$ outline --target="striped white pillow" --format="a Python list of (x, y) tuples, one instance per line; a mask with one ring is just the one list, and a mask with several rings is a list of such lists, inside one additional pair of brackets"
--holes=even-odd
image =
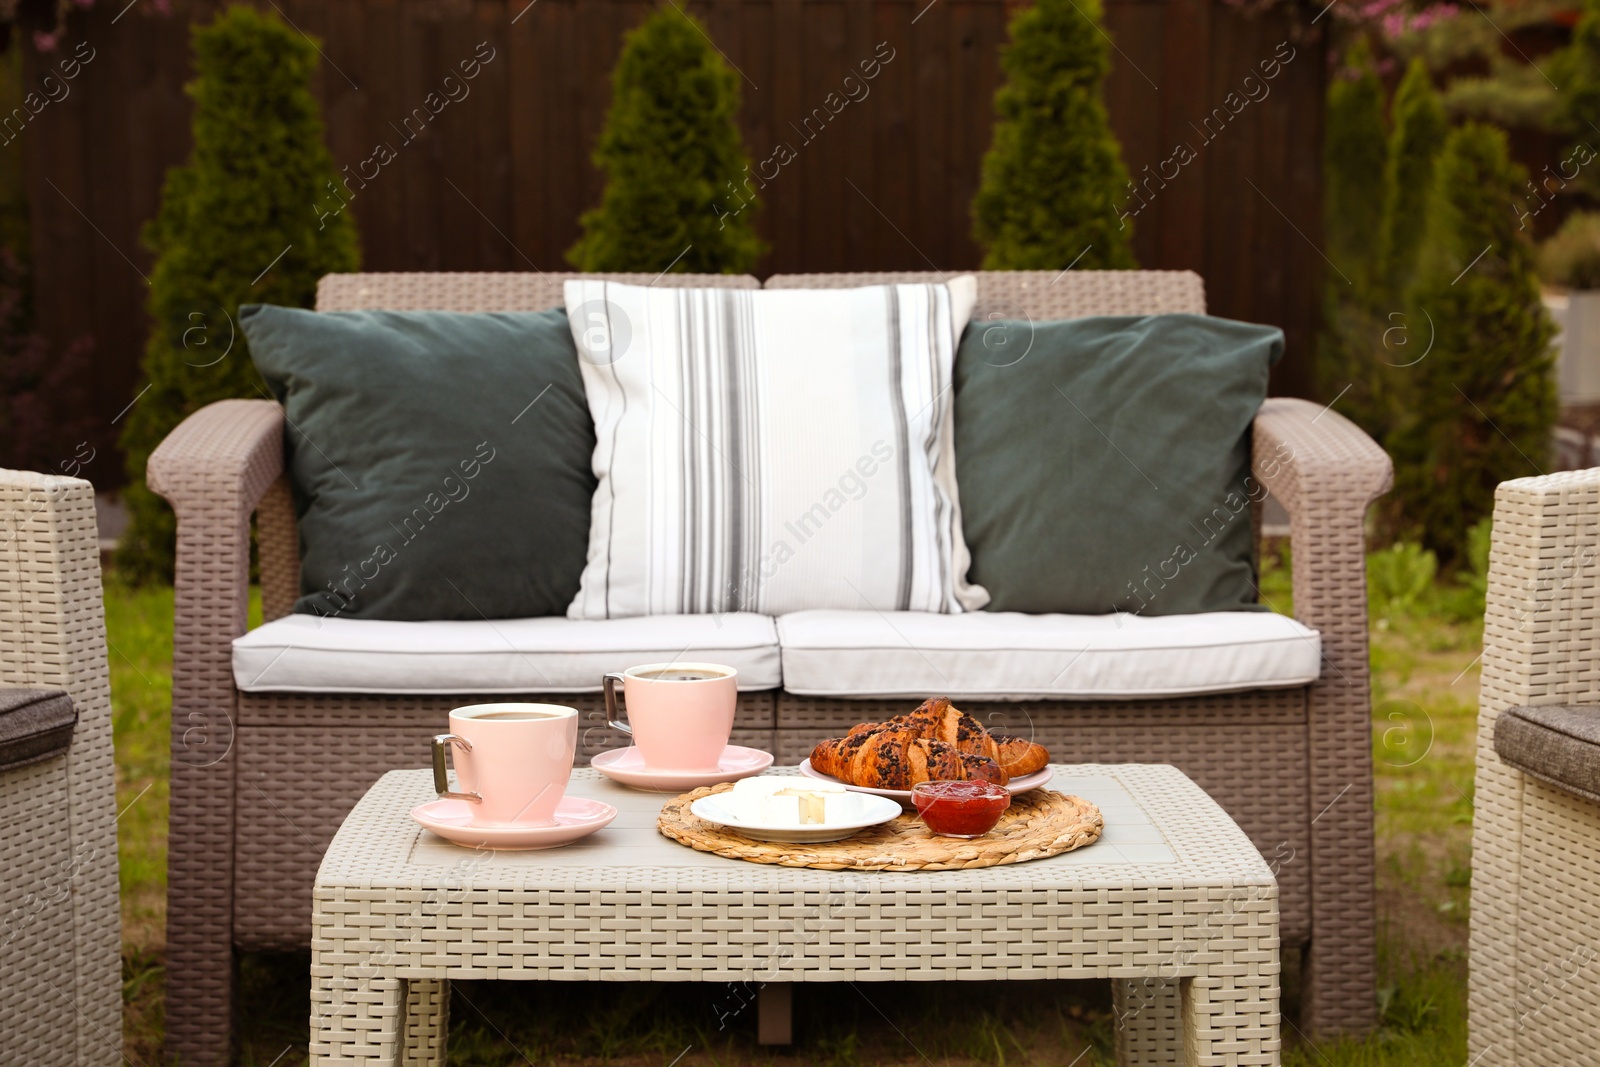
[(655, 289), (596, 280), (567, 280), (565, 297), (597, 439), (593, 466), (600, 481), (593, 500), (587, 567), (568, 616), (578, 619), (742, 611), (774, 615), (814, 608), (951, 612), (982, 607), (988, 593), (965, 582), (968, 561), (955, 488), (951, 388), (954, 351), (975, 301), (976, 283), (970, 274), (940, 285), (902, 285), (830, 290)]

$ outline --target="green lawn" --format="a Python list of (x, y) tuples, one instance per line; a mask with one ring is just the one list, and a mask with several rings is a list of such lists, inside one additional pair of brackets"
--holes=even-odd
[[(1108, 991), (1100, 983), (846, 984), (801, 987), (797, 996), (797, 1045), (779, 1053), (754, 1044), (754, 1014), (731, 988), (704, 985), (458, 983), (452, 1005), (452, 1064), (490, 1066), (571, 1062), (698, 1067), (756, 1064), (1032, 1064), (1077, 1067), (1111, 1063), (1114, 1034)], [(1382, 1027), (1364, 1042), (1305, 1042), (1294, 1028), (1294, 982), (1287, 982), (1286, 1064), (1325, 1067), (1458, 1067), (1466, 1058), (1465, 988), (1472, 776), (1480, 624), (1454, 602), (1454, 588), (1419, 587), (1414, 570), (1403, 569), (1399, 582), (1383, 581), (1373, 622), (1374, 756), (1377, 778)], [(120, 805), (127, 1058), (136, 1067), (155, 1067), (161, 1035), (172, 589), (131, 589), (111, 577), (106, 589)], [(248, 956), (242, 963), (242, 1063), (258, 1067), (292, 1067), (306, 1062), (307, 957)], [(1281, 610), (1291, 610), (1286, 568), (1270, 561), (1262, 580), (1265, 596)]]

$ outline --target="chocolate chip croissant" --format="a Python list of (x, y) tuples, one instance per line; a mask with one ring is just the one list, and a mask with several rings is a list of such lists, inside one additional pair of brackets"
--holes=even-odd
[(851, 729), (851, 736), (888, 729), (912, 730), (918, 737), (952, 744), (963, 754), (984, 756), (998, 763), (1009, 779), (1034, 773), (1044, 768), (1049, 762), (1049, 753), (1042, 745), (1015, 736), (992, 734), (972, 716), (955, 708), (947, 698), (932, 698), (911, 712), (880, 723), (863, 723)]
[(816, 745), (810, 756), (811, 767), (849, 784), (882, 789), (909, 789), (919, 782), (939, 780), (980, 780), (1004, 784), (1007, 778), (997, 761), (980, 754), (962, 753), (955, 745), (922, 737), (908, 729), (883, 729), (824, 740)]

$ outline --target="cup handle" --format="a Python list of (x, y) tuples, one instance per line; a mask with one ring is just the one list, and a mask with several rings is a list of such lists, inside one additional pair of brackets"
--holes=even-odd
[(439, 734), (432, 738), (432, 758), (434, 782), (437, 794), (440, 799), (455, 799), (478, 803), (482, 802), (481, 794), (474, 792), (458, 792), (450, 790), (446, 762), (446, 749), (453, 744), (465, 752), (472, 752), (472, 744), (466, 739), (454, 734)]
[(626, 723), (619, 720), (619, 708), (616, 691), (616, 687), (625, 681), (624, 675), (620, 673), (608, 673), (603, 676), (604, 696), (608, 725), (612, 728), (627, 734), (632, 735), (631, 727)]

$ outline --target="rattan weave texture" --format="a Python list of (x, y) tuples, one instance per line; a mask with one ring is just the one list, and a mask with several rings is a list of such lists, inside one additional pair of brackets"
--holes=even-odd
[(1066, 977), (1114, 979), (1126, 1063), (1263, 1065), (1279, 1063), (1277, 896), (1270, 870), (1255, 849), (1205, 793), (1172, 768), (1140, 765), (1057, 766), (1062, 788), (1093, 800), (1105, 810), (1107, 833), (1100, 845), (1031, 863), (945, 872), (834, 872), (746, 863), (680, 847), (657, 836), (653, 824), (662, 799), (617, 788), (587, 769), (575, 772), (571, 792), (605, 798), (621, 811), (613, 825), (573, 847), (534, 853), (486, 853), (443, 844), (411, 823), (405, 812), (433, 794), (427, 772), (394, 772), (382, 778), (351, 813), (324, 859), (316, 879), (312, 971), (312, 1063), (324, 1067), (398, 1062), (407, 1036), (406, 1064), (442, 1058), (444, 983), (454, 978), (756, 982), (1049, 979)]
[[(266, 790), (274, 804), (235, 781), (233, 722), (255, 723), (266, 764), (294, 747), (284, 734), (306, 728), (328, 730), (344, 751), (360, 751), (363, 739), (401, 730), (381, 744), (403, 746), (434, 712), (425, 702), (337, 696), (259, 701), (232, 689), (229, 642), (243, 629), (248, 518), (256, 513), (266, 617), (288, 611), (298, 587), (298, 548), (294, 516), (282, 474), (282, 415), (268, 401), (230, 401), (199, 411), (174, 432), (151, 459), (151, 483), (175, 504), (180, 530), (175, 666), (174, 765), (169, 896), (196, 918), (175, 932), (169, 944), (169, 1046), (195, 1064), (220, 1064), (226, 1055), (231, 943), (291, 944), (310, 921), (303, 902), (317, 853), (279, 848), (290, 824), (314, 824), (351, 795), (328, 764), (277, 765)], [(1336, 413), (1293, 400), (1271, 400), (1255, 421), (1254, 471), (1292, 514), (1297, 617), (1322, 633), (1324, 680), (1308, 690), (1230, 694), (1211, 703), (1152, 701), (1085, 704), (1070, 736), (1083, 755), (1064, 748), (1058, 758), (1173, 761), (1212, 788), (1280, 872), (1286, 937), (1313, 942), (1307, 959), (1309, 1026), (1323, 1032), (1367, 1027), (1373, 1019), (1372, 847), (1365, 577), (1359, 532), (1368, 503), (1388, 485), (1389, 461), (1366, 436)], [(1192, 272), (979, 272), (979, 318), (1204, 311), (1203, 284)], [(562, 275), (368, 274), (326, 277), (319, 288), (319, 308), (534, 309), (559, 304)], [(804, 701), (782, 694), (775, 743), (787, 752), (815, 722), (860, 721), (856, 701)], [(768, 286), (812, 286), (934, 280), (938, 274), (777, 276)], [(657, 284), (753, 284), (748, 278), (666, 275)], [(235, 894), (235, 842), (241, 867), (252, 873)], [(382, 769), (373, 761), (361, 765), (358, 778)], [(251, 859), (269, 846), (276, 855)]]
[(0, 775), (0, 809), (6, 826), (0, 834), (0, 916), (0, 1062), (48, 1067), (109, 1067), (122, 1062), (120, 926), (115, 784), (108, 668), (93, 491), (85, 480), (0, 469), (0, 686), (61, 689), (71, 696), (80, 716), (67, 754)]
[(1495, 752), (1493, 740), (1497, 718), (1511, 707), (1560, 704), (1600, 706), (1600, 468), (1507, 481), (1496, 492), (1484, 631), (1474, 812), (1469, 1001), (1469, 1060), (1480, 1067), (1593, 1062), (1600, 1039), (1600, 893), (1600, 806), (1508, 766)]
[[(435, 709), (425, 722), (396, 727), (324, 728), (291, 729), (243, 724), (239, 727), (238, 778), (241, 805), (260, 817), (240, 820), (235, 844), (234, 943), (251, 950), (298, 951), (309, 945), (311, 874), (344, 817), (371, 785), (392, 768), (425, 766), (429, 758), (429, 738), (445, 729), (448, 708), (478, 701), (466, 696), (459, 699), (429, 698)], [(589, 708), (584, 718), (591, 723), (580, 731), (580, 766), (597, 753), (627, 743), (620, 734), (594, 727), (591, 719), (600, 712)], [(739, 728), (732, 742), (771, 751), (772, 730)], [(303, 768), (324, 763), (322, 775), (285, 774), (286, 768)], [(581, 699), (599, 701), (596, 696), (563, 700), (582, 709)]]
[(896, 283), (937, 283), (971, 272), (976, 277), (978, 296), (972, 318), (977, 321), (1058, 319), (1100, 315), (1182, 313), (1205, 314), (1204, 285), (1199, 275), (1190, 271), (1002, 271), (948, 272), (829, 273), (776, 275), (765, 280), (764, 289), (855, 287)]
[(1253, 475), (1283, 504), (1290, 517), (1295, 617), (1321, 634), (1323, 670), (1309, 694), (1307, 741), (1307, 816), (1310, 840), (1312, 936), (1304, 960), (1303, 1016), (1317, 1032), (1368, 1028), (1375, 1019), (1376, 954), (1370, 680), (1365, 562), (1365, 515), (1369, 503), (1392, 486), (1392, 464), (1380, 447), (1342, 415), (1298, 399), (1268, 399), (1253, 424)]
[[(233, 400), (212, 404), (176, 428), (150, 458), (146, 476), (151, 487), (171, 503), (178, 518), (174, 652), (172, 762), (168, 863), (170, 907), (193, 918), (168, 930), (167, 1054), (201, 1067), (227, 1063), (231, 1038), (234, 863), (237, 789), (232, 755), (237, 696), (231, 673), (231, 641), (245, 630), (250, 517), (257, 509), (264, 612), (268, 619), (288, 611), (298, 593), (299, 548), (292, 502), (283, 476), (283, 424), (281, 408), (269, 401)], [(319, 309), (541, 310), (561, 304), (564, 274), (396, 274), (329, 275), (319, 283)], [(298, 806), (279, 810), (253, 800), (240, 810), (238, 825), (306, 818)], [(656, 284), (757, 287), (759, 283), (745, 276), (664, 275)], [(281, 892), (303, 899), (314, 865), (305, 858), (282, 885), (261, 887), (267, 899)], [(618, 280), (649, 285), (650, 275), (612, 275)], [(302, 907), (299, 927), (304, 928), (309, 915)]]

